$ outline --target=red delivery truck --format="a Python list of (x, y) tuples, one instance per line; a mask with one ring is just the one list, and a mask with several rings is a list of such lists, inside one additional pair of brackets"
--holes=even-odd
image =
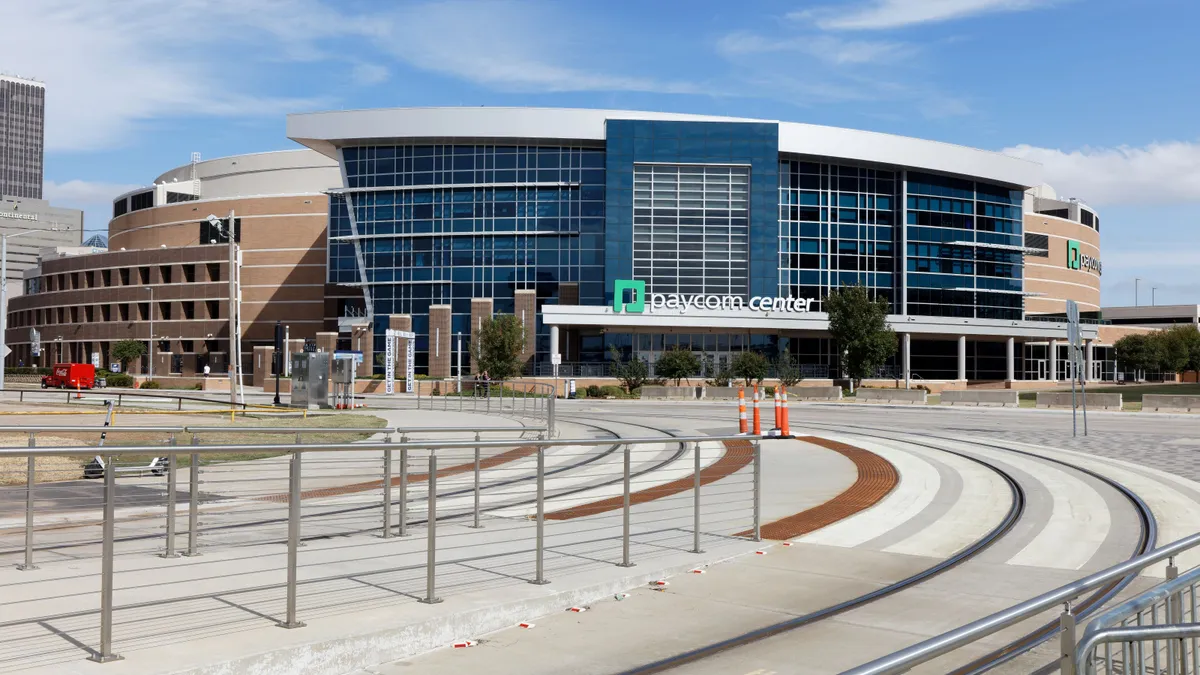
[(91, 364), (61, 363), (53, 365), (51, 374), (43, 377), (41, 381), (42, 388), (92, 389), (95, 384), (95, 367)]

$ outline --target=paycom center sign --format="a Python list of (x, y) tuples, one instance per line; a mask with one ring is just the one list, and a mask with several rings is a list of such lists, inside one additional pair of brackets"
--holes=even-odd
[(748, 299), (740, 296), (703, 294), (656, 293), (647, 298), (645, 282), (640, 280), (616, 280), (614, 287), (613, 313), (651, 313), (669, 311), (685, 313), (690, 309), (701, 310), (746, 310), (768, 312), (809, 312), (814, 300), (790, 297), (755, 296)]

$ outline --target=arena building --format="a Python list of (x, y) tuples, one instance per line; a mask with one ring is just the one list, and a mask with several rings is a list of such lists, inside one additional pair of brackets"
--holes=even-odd
[(549, 376), (558, 360), (562, 376), (601, 375), (609, 347), (653, 361), (663, 350), (676, 345), (724, 359), (744, 348), (793, 357), (810, 378), (837, 378), (841, 361), (820, 304), (829, 290), (860, 283), (891, 306), (890, 322), (903, 339), (899, 356), (880, 376), (911, 380), (1052, 380), (1066, 377), (1065, 300), (1076, 300), (1090, 321), (1085, 328), (1089, 372), (1097, 379), (1112, 375), (1112, 361), (1099, 319), (1099, 218), (1094, 210), (1043, 185), (1040, 165), (1001, 154), (926, 140), (807, 124), (695, 115), (599, 110), (514, 108), (426, 108), (346, 111), (289, 115), (288, 136), (339, 163), (342, 181), (329, 189), (328, 282), (359, 289), (380, 350), (384, 328), (410, 326), (418, 335), (416, 369), (437, 378), (468, 371), (453, 341), (491, 313), (516, 313), (528, 328), (529, 373)]

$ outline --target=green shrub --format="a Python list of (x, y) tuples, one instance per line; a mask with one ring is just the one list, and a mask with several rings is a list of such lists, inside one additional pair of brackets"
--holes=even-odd
[[(589, 397), (588, 389), (577, 389), (574, 396), (578, 399), (585, 399)], [(598, 397), (592, 397), (597, 399)]]
[(52, 370), (51, 368), (26, 367), (9, 367), (4, 369), (5, 375), (47, 375), (51, 374)]
[(127, 374), (121, 373), (111, 373), (105, 377), (107, 386), (112, 387), (132, 387), (134, 382), (133, 377)]
[(587, 386), (586, 391), (586, 395), (591, 398), (600, 398), (602, 395), (600, 386), (595, 384)]
[(611, 385), (601, 387), (600, 395), (606, 397), (611, 396), (617, 398), (624, 398), (627, 396), (625, 391), (622, 387)]
[(766, 386), (763, 390), (764, 399), (769, 398), (773, 399), (775, 392), (776, 387), (772, 386)]
[(160, 383), (153, 380), (148, 380), (141, 383), (138, 388), (141, 389), (163, 389)]

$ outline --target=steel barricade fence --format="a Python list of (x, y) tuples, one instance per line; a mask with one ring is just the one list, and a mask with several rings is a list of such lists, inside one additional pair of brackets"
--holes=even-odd
[[(195, 428), (190, 443), (156, 449), (191, 477), (175, 476), (179, 489), (187, 479), (188, 555), (204, 552), (206, 565), (234, 563), (258, 569), (273, 552), (285, 554), (280, 582), (231, 591), (251, 595), (230, 604), (234, 623), (272, 615), (254, 603), (284, 601), (276, 616), (281, 627), (302, 628), (306, 607), (328, 611), (353, 611), (363, 603), (394, 602), (398, 594), (433, 603), (448, 595), (509, 583), (542, 583), (596, 565), (634, 565), (672, 552), (691, 552), (732, 539), (758, 539), (761, 494), (761, 457), (755, 436), (576, 439), (489, 438), (469, 429), (467, 439), (438, 440), (437, 435), (465, 430), (419, 428), (378, 430), (387, 440), (354, 443), (208, 444), (201, 439), (216, 432)], [(154, 614), (112, 603), (122, 595), (121, 572), (130, 554), (174, 552), (173, 538), (182, 532), (159, 524), (184, 502), (184, 492), (151, 506), (124, 498), (143, 478), (121, 470), (124, 458), (145, 452), (140, 446), (105, 446), (103, 490), (76, 512), (94, 519), (97, 533), (83, 547), (98, 549), (101, 560), (98, 661), (113, 660), (119, 644), (141, 645), (147, 639), (184, 639), (213, 618), (172, 613), (173, 624), (154, 624)], [(304, 556), (334, 549), (354, 574), (298, 575)], [(0, 457), (73, 458), (81, 447), (0, 448)], [(186, 587), (165, 582), (154, 587), (165, 597), (151, 605), (185, 606), (199, 598)], [(34, 643), (23, 637), (14, 644), (16, 651)], [(374, 549), (380, 545), (394, 548), (384, 556)], [(520, 430), (495, 426), (492, 433)], [(262, 433), (296, 433), (272, 428)], [(237, 461), (209, 461), (234, 455)]]

